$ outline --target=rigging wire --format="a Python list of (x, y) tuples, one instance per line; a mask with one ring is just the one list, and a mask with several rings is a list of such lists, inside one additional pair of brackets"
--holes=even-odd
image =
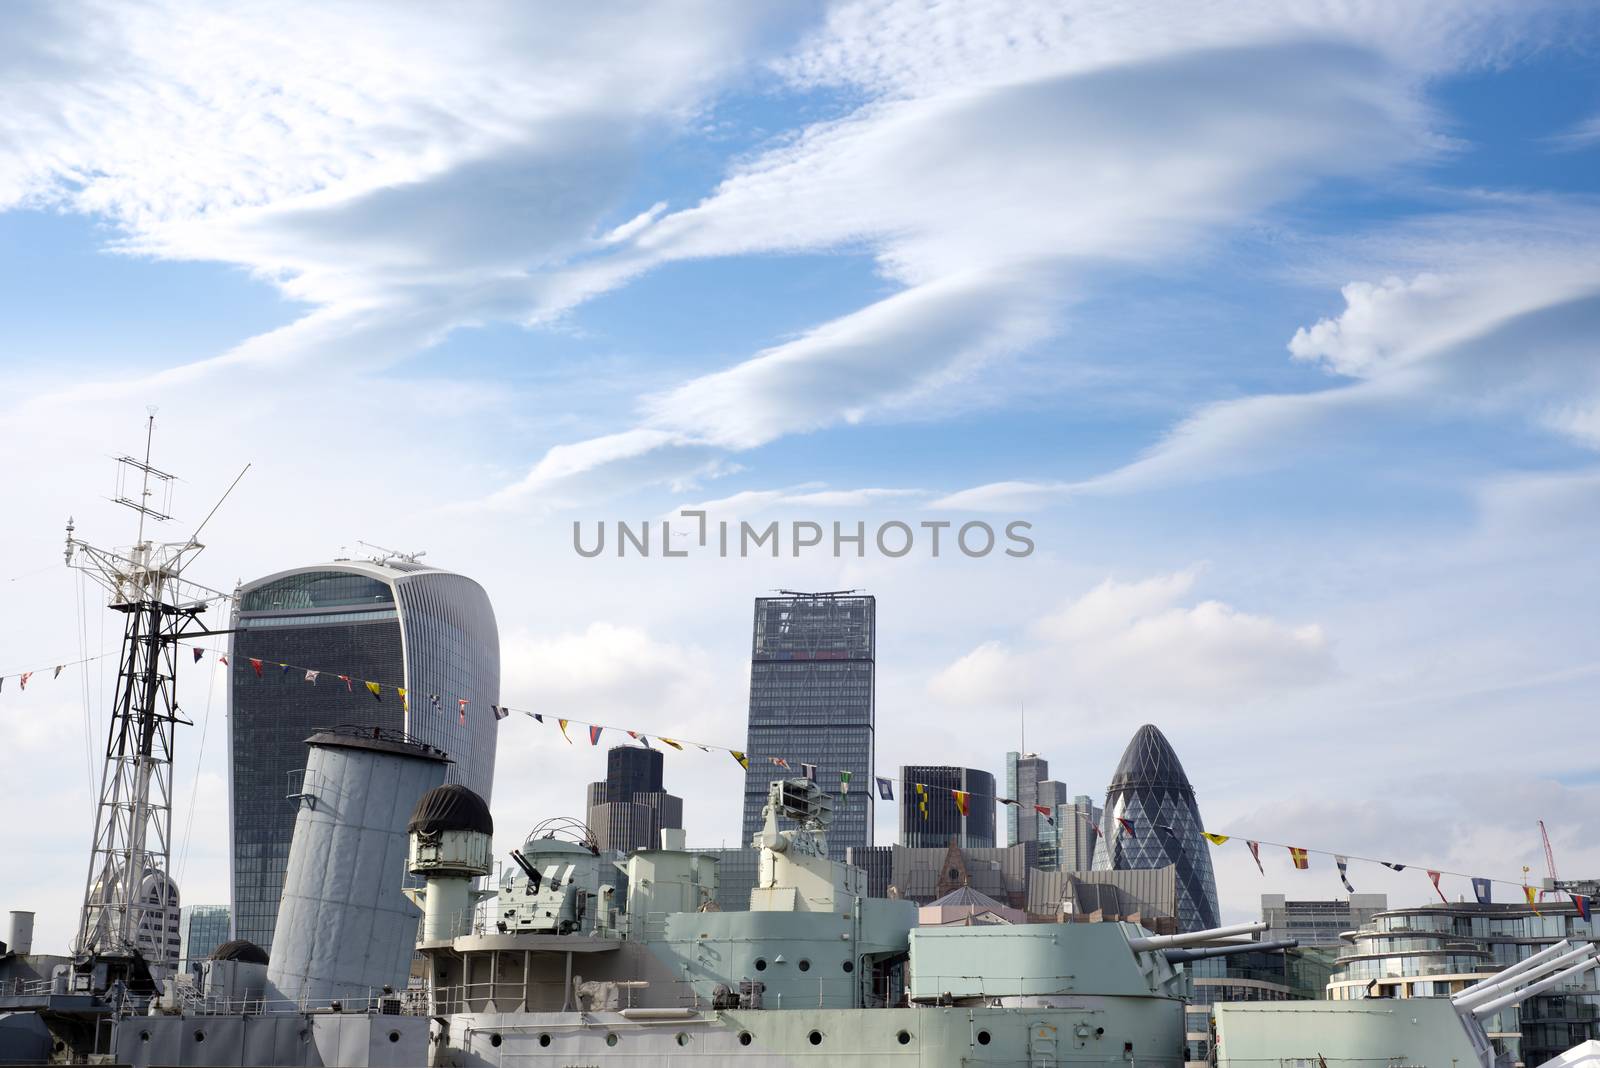
[[(206, 708), (202, 723), (202, 730), (195, 760), (195, 772), (191, 792), (191, 800), (186, 818), (182, 842), (176, 867), (178, 885), (182, 885), (185, 877), (187, 856), (194, 823), (194, 817), (203, 763), (203, 758), (216, 685), (217, 673), (213, 662), (208, 680)], [(216, 650), (213, 645), (212, 652), (215, 657)]]
[(77, 572), (78, 596), (75, 600), (78, 627), (80, 663), (80, 677), (84, 723), (84, 745), (91, 821), (96, 817), (98, 806), (98, 798), (95, 779), (93, 752), (94, 739), (92, 726), (91, 701), (87, 647), (87, 631), (85, 606), (84, 572)]

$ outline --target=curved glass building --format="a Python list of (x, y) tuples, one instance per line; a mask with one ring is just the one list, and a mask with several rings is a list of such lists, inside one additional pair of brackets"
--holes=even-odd
[[(1180, 932), (1218, 926), (1219, 909), (1214, 874), (1192, 786), (1170, 743), (1154, 725), (1141, 726), (1122, 756), (1108, 790), (1094, 857), (1094, 869), (1147, 869), (1175, 865), (1177, 882), (1177, 916)], [(1121, 820), (1132, 826), (1131, 836)]]
[[(295, 794), (307, 759), (306, 740), (316, 728), (348, 724), (399, 730), (450, 755), (446, 780), (462, 783), (486, 799), (491, 796), (497, 731), (492, 705), (499, 704), (499, 639), (494, 614), (483, 588), (467, 577), (409, 561), (341, 561), (282, 571), (245, 584), (238, 590), (229, 652), (231, 891), (234, 934), (270, 951), (296, 814)], [(376, 700), (364, 684), (369, 680), (382, 686)]]

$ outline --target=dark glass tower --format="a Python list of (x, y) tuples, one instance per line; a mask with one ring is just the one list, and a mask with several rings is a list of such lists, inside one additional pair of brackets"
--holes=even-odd
[[(1213, 867), (1191, 784), (1168, 740), (1154, 725), (1141, 726), (1125, 750), (1108, 790), (1094, 862), (1095, 869), (1150, 869), (1176, 865), (1177, 916), (1180, 932), (1217, 927), (1219, 911)], [(1133, 831), (1132, 837), (1119, 820), (1127, 820)]]
[(638, 849), (660, 849), (663, 828), (682, 828), (682, 799), (664, 791), (662, 752), (642, 747), (617, 746), (607, 752), (607, 779), (588, 786), (587, 823), (602, 848), (628, 853)]
[[(788, 594), (755, 600), (747, 750), (749, 762), (744, 794), (743, 842), (746, 846), (762, 824), (762, 813), (771, 780), (801, 776), (803, 762), (817, 765), (819, 786), (835, 797), (834, 819), (828, 838), (830, 856), (842, 861), (847, 847), (863, 848), (872, 844), (875, 705), (875, 597), (848, 593)], [(774, 758), (787, 761), (788, 770), (773, 763)], [(848, 790), (840, 772), (849, 772)]]
[[(914, 848), (946, 848), (953, 837), (961, 848), (993, 848), (995, 844), (995, 778), (990, 772), (951, 766), (902, 766), (900, 772), (900, 845)], [(962, 816), (951, 790), (959, 790), (969, 794), (967, 815)], [(922, 813), (922, 796), (918, 794), (914, 784), (925, 785), (927, 814)]]
[[(449, 754), (448, 780), (462, 783), (487, 799), (492, 791), (497, 721), (490, 706), (499, 704), (499, 642), (494, 614), (483, 588), (463, 576), (405, 561), (341, 561), (272, 574), (240, 587), (230, 646), (230, 712), (231, 904), (235, 937), (247, 939), (270, 951), (296, 814), (295, 794), (309, 754), (305, 742), (316, 728), (350, 724), (400, 730)], [(363, 685), (369, 679), (383, 687), (378, 700)], [(259, 677), (251, 658), (262, 662)]]

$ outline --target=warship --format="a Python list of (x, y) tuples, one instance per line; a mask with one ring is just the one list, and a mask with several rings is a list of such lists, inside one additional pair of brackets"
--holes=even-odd
[[(664, 830), (654, 847), (625, 855), (601, 850), (591, 829), (572, 819), (545, 820), (508, 850), (497, 877), (493, 822), (483, 797), (446, 779), (451, 754), (399, 731), (339, 725), (312, 733), (293, 804), (297, 807), (271, 955), (245, 940), (224, 943), (191, 975), (158, 958), (140, 931), (161, 931), (171, 885), (171, 794), (175, 727), (184, 722), (174, 692), (179, 643), (209, 633), (201, 614), (224, 595), (189, 582), (182, 571), (202, 549), (196, 535), (168, 544), (145, 538), (145, 521), (167, 521), (152, 492), (174, 477), (151, 466), (148, 428), (143, 459), (120, 458), (139, 488), (115, 499), (140, 514), (139, 538), (129, 551), (97, 549), (68, 530), (67, 561), (99, 579), (126, 622), (86, 889), (71, 955), (33, 955), (29, 913), (14, 913), (8, 945), (0, 945), (0, 1064), (221, 1065), (256, 1068), (314, 1065), (486, 1068), (684, 1064), (743, 1066), (1182, 1066), (1185, 1061), (1185, 1008), (1193, 994), (1185, 963), (1199, 958), (1294, 945), (1257, 940), (1262, 922), (1159, 935), (1131, 922), (920, 927), (911, 901), (868, 895), (865, 871), (830, 858), (826, 842), (835, 800), (808, 777), (772, 780), (752, 846), (759, 851), (759, 876), (744, 909), (718, 909), (718, 857), (686, 848), (682, 830)], [(1484, 1018), (1600, 965), (1596, 945), (1558, 943), (1451, 997), (1214, 1005), (1209, 1059), (1220, 1067), (1512, 1068), (1485, 1035)], [(1549, 1063), (1600, 1068), (1600, 1043), (1588, 1042)]]

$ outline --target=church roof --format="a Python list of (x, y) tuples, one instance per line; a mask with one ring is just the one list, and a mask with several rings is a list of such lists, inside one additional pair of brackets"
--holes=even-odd
[(948, 907), (975, 906), (985, 909), (1005, 909), (1006, 905), (966, 885), (964, 885), (938, 899), (931, 902), (928, 907)]

